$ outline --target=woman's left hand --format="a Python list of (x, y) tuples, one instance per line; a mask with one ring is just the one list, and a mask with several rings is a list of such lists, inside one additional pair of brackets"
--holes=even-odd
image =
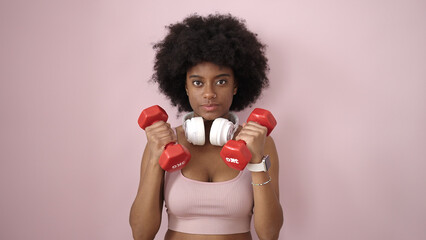
[(243, 127), (235, 139), (238, 140), (242, 140), (246, 142), (247, 146), (250, 151), (252, 155), (252, 160), (251, 158), (250, 163), (259, 163), (264, 155), (264, 148), (266, 140), (267, 134), (267, 128), (255, 122), (251, 121), (242, 125)]

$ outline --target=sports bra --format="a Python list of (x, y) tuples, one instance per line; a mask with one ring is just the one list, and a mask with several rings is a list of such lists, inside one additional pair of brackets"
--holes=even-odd
[(251, 184), (251, 173), (245, 169), (238, 174), (238, 176), (230, 180), (221, 182), (204, 182), (190, 179), (184, 176), (180, 170), (172, 172), (166, 172), (164, 186), (164, 194), (166, 210), (168, 215), (168, 229), (175, 231), (193, 234), (213, 234), (217, 235), (224, 234), (232, 234), (249, 232), (251, 220), (253, 212), (253, 190)]

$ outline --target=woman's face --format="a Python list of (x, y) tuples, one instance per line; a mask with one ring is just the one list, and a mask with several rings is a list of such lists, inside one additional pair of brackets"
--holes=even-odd
[(219, 117), (226, 117), (229, 111), (233, 98), (237, 91), (237, 88), (232, 68), (220, 66), (213, 63), (207, 62), (203, 62), (191, 68), (187, 71), (186, 82), (186, 90), (190, 104), (194, 112), (194, 116), (200, 116), (207, 120), (213, 120)]

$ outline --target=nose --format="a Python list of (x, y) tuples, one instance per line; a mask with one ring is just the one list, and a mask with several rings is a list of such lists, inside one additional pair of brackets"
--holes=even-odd
[(203, 97), (209, 100), (212, 99), (216, 98), (216, 94), (214, 90), (211, 86), (206, 86), (203, 93)]

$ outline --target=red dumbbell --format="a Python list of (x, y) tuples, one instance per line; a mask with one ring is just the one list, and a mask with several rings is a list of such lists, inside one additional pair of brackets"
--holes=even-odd
[[(250, 151), (247, 147), (245, 141), (241, 140), (235, 141), (237, 140), (229, 140), (223, 147), (220, 153), (220, 155), (224, 162), (230, 167), (241, 171), (244, 169), (251, 159), (252, 155)], [(246, 122), (252, 121), (257, 123), (263, 126), (267, 127), (268, 131), (267, 134), (268, 136), (277, 124), (276, 120), (272, 114), (272, 113), (267, 110), (259, 108), (257, 108), (252, 111)]]
[[(188, 163), (191, 157), (190, 152), (183, 146), (179, 144), (175, 144), (175, 142), (171, 142), (166, 145), (164, 150), (159, 159), (159, 163), (162, 169), (166, 171), (170, 172), (181, 169)], [(167, 122), (168, 116), (164, 109), (157, 105), (155, 105), (150, 107), (143, 110), (138, 120), (138, 123), (141, 128), (145, 130), (145, 128), (149, 126), (158, 121), (162, 121)]]

